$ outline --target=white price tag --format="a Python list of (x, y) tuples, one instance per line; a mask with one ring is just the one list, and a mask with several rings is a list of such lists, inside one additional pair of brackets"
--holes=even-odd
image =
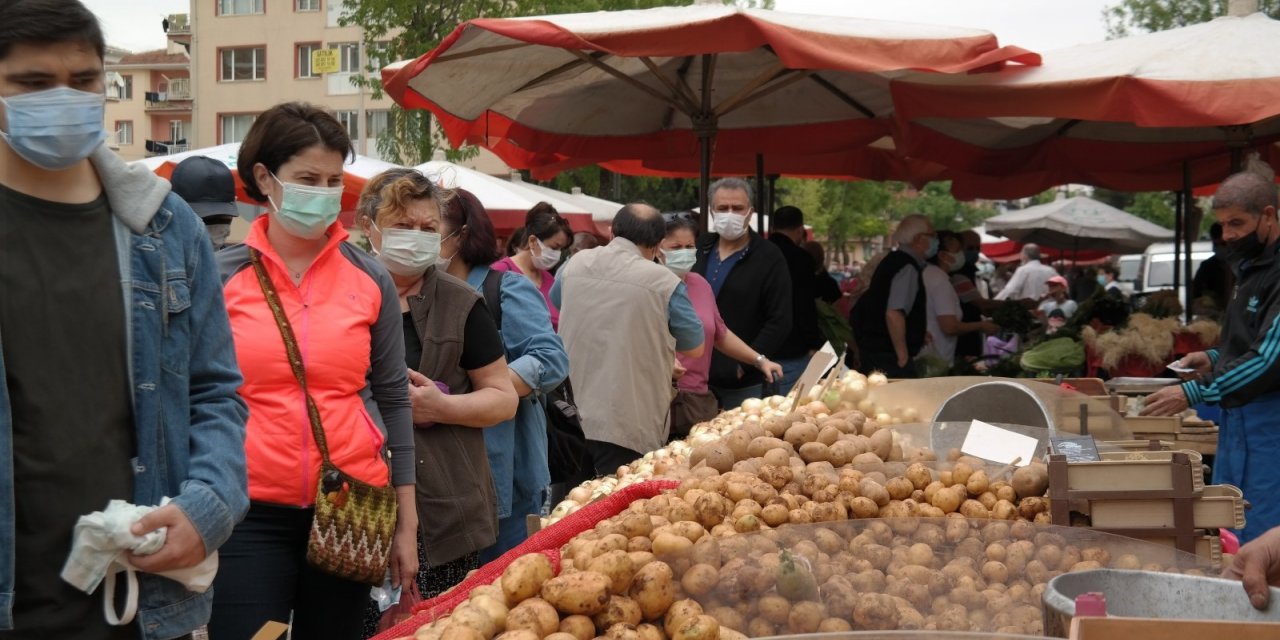
[(1032, 462), (1039, 442), (1036, 438), (998, 427), (975, 419), (971, 424), (961, 449), (962, 453), (999, 463), (1006, 464), (1012, 463), (1016, 459), (1020, 459), (1016, 466), (1026, 466)]

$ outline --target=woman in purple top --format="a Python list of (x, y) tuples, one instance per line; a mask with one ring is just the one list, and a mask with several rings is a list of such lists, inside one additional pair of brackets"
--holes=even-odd
[[(722, 353), (748, 366), (758, 367), (769, 379), (782, 377), (782, 367), (755, 351), (725, 326), (717, 307), (714, 294), (708, 282), (699, 274), (690, 272), (696, 260), (695, 240), (698, 227), (691, 212), (665, 213), (666, 235), (661, 247), (664, 262), (669, 269), (684, 281), (693, 307), (703, 325), (706, 344), (712, 344)], [(718, 411), (718, 402), (708, 389), (708, 379), (712, 350), (705, 350), (701, 356), (693, 358), (677, 354), (673, 376), (676, 380), (677, 395), (672, 404), (672, 425), (669, 438), (676, 439), (685, 437), (693, 425), (714, 418)]]
[(516, 232), (525, 238), (519, 241), (521, 248), (514, 255), (506, 257), (492, 264), (491, 268), (498, 271), (519, 273), (527, 277), (542, 294), (549, 310), (553, 328), (558, 329), (559, 312), (550, 299), (549, 295), (555, 279), (549, 270), (559, 263), (562, 253), (572, 242), (572, 232), (568, 224), (551, 205), (541, 201), (526, 214), (525, 226)]

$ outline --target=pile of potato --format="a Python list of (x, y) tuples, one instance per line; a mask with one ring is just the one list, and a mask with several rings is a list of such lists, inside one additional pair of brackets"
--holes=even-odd
[(604, 522), (567, 544), (559, 577), (546, 557), (535, 553), (517, 559), (493, 585), (478, 588), (449, 616), (420, 627), (414, 640), (739, 640), (750, 637), (858, 630), (944, 630), (1038, 634), (1042, 632), (1040, 600), (1047, 582), (1061, 573), (1106, 568), (1205, 573), (1197, 567), (1175, 569), (1171, 550), (1083, 530), (1041, 525), (1026, 521), (977, 520), (959, 516), (835, 522), (718, 535), (695, 520), (676, 520), (652, 512), (667, 509), (658, 497)]

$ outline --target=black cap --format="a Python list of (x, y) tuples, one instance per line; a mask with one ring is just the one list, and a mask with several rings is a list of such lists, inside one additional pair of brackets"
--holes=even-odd
[(1066, 319), (1066, 314), (1062, 309), (1058, 308), (1052, 310), (1048, 315), (1049, 318), (1053, 318)]
[(225, 216), (232, 217), (239, 215), (235, 205), (236, 191), (235, 181), (230, 169), (223, 162), (204, 156), (192, 156), (181, 161), (173, 170), (170, 179), (174, 193), (182, 197), (202, 219)]

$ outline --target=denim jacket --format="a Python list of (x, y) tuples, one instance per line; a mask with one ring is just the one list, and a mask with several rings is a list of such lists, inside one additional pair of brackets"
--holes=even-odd
[[(245, 405), (236, 393), (241, 381), (211, 246), (201, 221), (181, 198), (170, 193), (170, 184), (139, 165), (130, 167), (103, 145), (91, 156), (116, 220), (116, 242), (125, 308), (137, 457), (134, 461), (134, 504), (155, 506), (167, 495), (186, 514), (201, 537), (207, 552), (214, 552), (227, 538), (248, 507), (244, 443)], [(213, 590), (200, 594), (189, 592), (178, 582), (148, 574), (139, 574), (140, 590), (137, 621), (143, 640), (164, 640), (186, 635), (209, 620)], [(0, 630), (12, 628), (15, 516), (12, 499), (0, 501)], [(0, 387), (0, 495), (13, 496), (12, 427), (7, 387)], [(4, 376), (4, 363), (0, 357), (0, 379)]]
[[(568, 357), (560, 337), (552, 329), (545, 299), (526, 277), (517, 273), (505, 272), (501, 284), (501, 333), (508, 365), (534, 392), (520, 399), (516, 415), (512, 419), (484, 429), (486, 448), (498, 497), (498, 518), (511, 517), (513, 496), (540, 498), (550, 484), (547, 453), (546, 417), (540, 397), (559, 386), (569, 374)], [(471, 269), (466, 282), (483, 295), (483, 282), (490, 269), (486, 264)]]

